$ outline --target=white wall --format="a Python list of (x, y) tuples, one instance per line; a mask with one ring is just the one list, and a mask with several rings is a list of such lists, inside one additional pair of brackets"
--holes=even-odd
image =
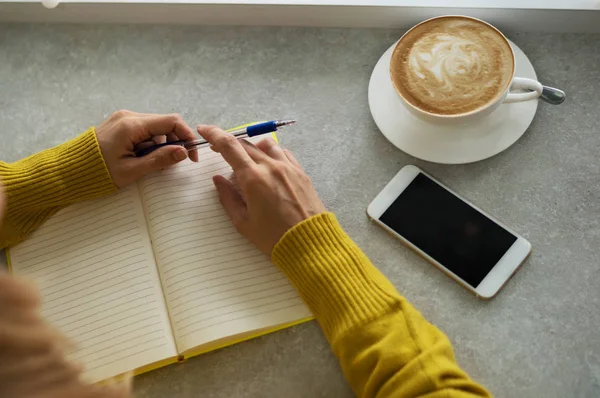
[[(446, 14), (463, 14), (481, 18), (505, 30), (555, 32), (600, 32), (600, 0), (490, 0), (486, 2), (471, 0), (455, 0), (451, 3), (470, 7), (443, 7), (438, 5), (449, 1), (431, 0), (421, 0), (421, 6), (412, 5), (418, 0), (376, 0), (372, 1), (346, 0), (236, 0), (220, 0), (204, 1), (200, 0), (160, 1), (137, 0), (133, 1), (95, 0), (63, 1), (54, 9), (45, 9), (38, 0), (0, 0), (0, 21), (33, 22), (114, 23), (195, 24), (222, 25), (261, 25), (294, 26), (407, 28), (429, 17)], [(314, 3), (334, 3), (338, 5), (317, 5)], [(515, 8), (496, 8), (508, 4)], [(565, 9), (566, 4), (571, 8), (579, 7), (582, 9)], [(542, 2), (547, 8), (539, 7)], [(339, 5), (345, 3), (353, 5)]]

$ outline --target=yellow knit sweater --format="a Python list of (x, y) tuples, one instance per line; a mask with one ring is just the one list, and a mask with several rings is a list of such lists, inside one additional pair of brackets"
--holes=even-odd
[[(356, 394), (362, 397), (480, 397), (489, 396), (487, 391), (469, 378), (456, 363), (450, 342), (444, 334), (424, 319), (396, 290), (346, 234), (332, 213), (324, 213), (308, 219), (287, 232), (274, 249), (271, 259), (290, 279), (315, 315), (340, 362), (346, 378)], [(8, 204), (6, 216), (0, 232), (0, 248), (16, 244), (59, 209), (72, 203), (108, 194), (116, 189), (107, 170), (93, 128), (77, 138), (53, 149), (47, 150), (12, 164), (0, 163), (0, 176), (7, 192)]]

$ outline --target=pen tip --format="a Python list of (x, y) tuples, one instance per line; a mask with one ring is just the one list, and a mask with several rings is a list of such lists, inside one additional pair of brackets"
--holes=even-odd
[(291, 125), (297, 122), (295, 121), (297, 120), (279, 120), (275, 121), (275, 127), (281, 127)]

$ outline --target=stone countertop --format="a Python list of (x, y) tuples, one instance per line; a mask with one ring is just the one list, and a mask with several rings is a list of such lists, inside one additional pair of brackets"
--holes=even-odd
[[(283, 117), (298, 118), (298, 125), (279, 134), (283, 146), (291, 148), (308, 172), (327, 206), (336, 213), (346, 230), (399, 289), (430, 320), (450, 336), (459, 363), (474, 378), (500, 397), (596, 397), (600, 388), (600, 142), (600, 35), (506, 33), (529, 56), (542, 82), (566, 90), (569, 99), (558, 108), (541, 102), (530, 129), (513, 147), (490, 159), (470, 165), (448, 166), (419, 161), (398, 150), (383, 137), (372, 120), (367, 103), (367, 83), (377, 59), (403, 32), (395, 30), (152, 26), (0, 25), (0, 158), (9, 162), (62, 142), (93, 125), (97, 125), (114, 110), (124, 108), (142, 112), (179, 112), (192, 127), (200, 121), (230, 127), (249, 121)], [(496, 298), (488, 302), (480, 301), (366, 219), (365, 208), (388, 181), (406, 164), (418, 165), (526, 237), (533, 244), (533, 255)], [(136, 378), (136, 397), (269, 397), (340, 397), (352, 395), (316, 322), (311, 322), (199, 357)]]

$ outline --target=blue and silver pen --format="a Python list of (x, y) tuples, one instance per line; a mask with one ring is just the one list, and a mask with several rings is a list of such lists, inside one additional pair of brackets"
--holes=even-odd
[[(252, 137), (276, 131), (281, 127), (287, 126), (295, 123), (295, 120), (275, 120), (256, 124), (227, 132), (236, 137), (241, 137), (245, 136)], [(150, 153), (157, 149), (167, 145), (177, 145), (182, 146), (188, 150), (188, 151), (196, 149), (203, 145), (208, 144), (208, 141), (201, 139), (198, 140), (188, 141), (181, 140), (168, 142), (162, 144), (158, 144), (148, 147), (139, 149), (135, 151), (135, 156), (140, 157)]]

